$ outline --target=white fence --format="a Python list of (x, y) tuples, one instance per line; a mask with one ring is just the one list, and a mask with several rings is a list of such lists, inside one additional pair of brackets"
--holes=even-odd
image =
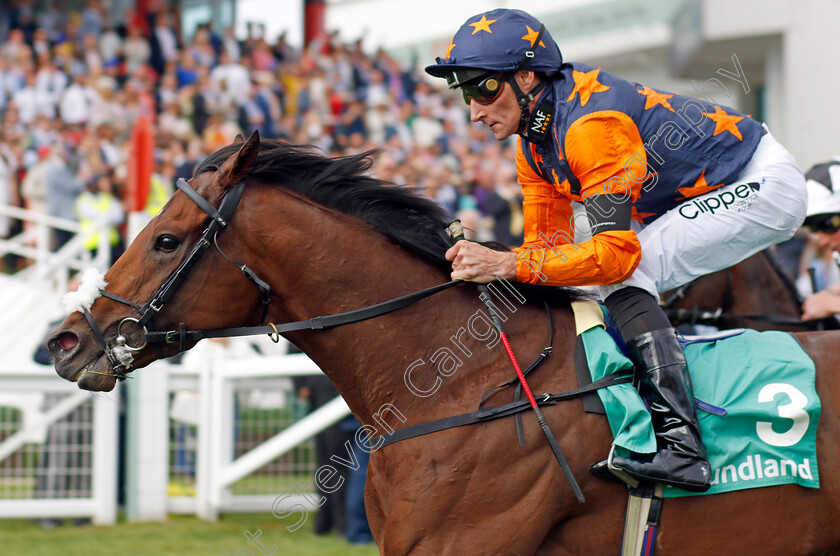
[[(316, 434), (351, 414), (343, 399), (338, 398), (303, 417), (289, 378), (321, 374), (313, 362), (303, 354), (253, 357), (246, 359), (215, 359), (206, 362), (206, 367), (196, 371), (171, 370), (169, 390), (173, 392), (194, 392), (196, 396), (195, 410), (198, 416), (196, 428), (195, 479), (195, 496), (170, 496), (167, 508), (172, 513), (190, 512), (207, 519), (216, 519), (219, 513), (282, 510), (301, 503), (308, 508), (311, 497), (293, 495), (285, 498), (282, 507), (273, 505), (280, 494), (290, 489), (295, 479), (305, 477), (301, 482), (311, 481), (315, 465), (310, 439)], [(172, 426), (178, 426), (179, 422), (173, 419)]]
[[(215, 520), (220, 513), (285, 511), (299, 503), (314, 510), (305, 494), (285, 496), (282, 505), (273, 506), (279, 495), (292, 491), (291, 483), (311, 481), (315, 465), (311, 437), (350, 414), (349, 409), (340, 397), (304, 417), (289, 378), (321, 373), (304, 354), (206, 360), (203, 366), (189, 369), (161, 361), (135, 373), (135, 378), (117, 387), (126, 389), (125, 411), (127, 423), (125, 504), (129, 520), (161, 520), (169, 513), (188, 513)], [(91, 517), (96, 524), (116, 522), (120, 395), (118, 390), (103, 395), (83, 392), (57, 376), (51, 368), (35, 366), (17, 371), (0, 371), (0, 451), (0, 518)]]
[(58, 378), (54, 370), (34, 365), (18, 370), (0, 370), (0, 485), (0, 518), (90, 517), (95, 523), (110, 524), (116, 522), (117, 452), (117, 431), (118, 405), (113, 395), (96, 395), (78, 390), (75, 385)]

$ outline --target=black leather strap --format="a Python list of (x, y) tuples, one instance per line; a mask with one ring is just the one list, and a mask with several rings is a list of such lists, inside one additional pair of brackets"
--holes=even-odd
[(184, 180), (180, 179), (177, 186), (212, 218), (210, 224), (190, 253), (144, 306), (140, 310), (141, 315), (139, 321), (139, 326), (145, 326), (170, 298), (188, 276), (191, 270), (201, 257), (218, 232), (223, 229), (234, 212), (244, 190), (245, 181), (241, 181), (234, 185), (225, 196), (218, 212)]
[[(370, 438), (369, 445), (374, 446), (379, 445), (377, 449), (408, 439), (457, 427), (474, 424), (511, 416), (530, 409), (530, 405), (528, 399), (491, 408), (472, 412), (409, 426), (395, 431), (393, 433)], [(554, 394), (545, 394), (536, 397), (538, 405), (553, 405), (557, 402), (575, 398), (597, 389), (632, 382), (632, 374), (617, 374), (604, 377), (586, 386), (562, 393)], [(381, 439), (383, 444), (378, 445)]]
[(234, 210), (229, 210), (230, 214), (225, 214), (224, 202), (219, 211), (214, 207), (203, 197), (183, 178), (179, 178), (176, 182), (176, 186), (215, 221), (223, 228), (227, 226), (228, 221)]
[(212, 330), (201, 330), (151, 331), (146, 334), (146, 340), (151, 343), (158, 342), (172, 343), (176, 341), (181, 342), (192, 342), (207, 338), (234, 337), (253, 335), (281, 333), (300, 330), (317, 330), (345, 325), (377, 317), (400, 309), (445, 290), (461, 282), (459, 280), (445, 283), (371, 306), (338, 314), (316, 317), (306, 320), (274, 325), (228, 328)]

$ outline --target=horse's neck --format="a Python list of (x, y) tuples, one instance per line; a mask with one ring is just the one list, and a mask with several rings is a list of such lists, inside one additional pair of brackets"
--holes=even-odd
[[(314, 360), (334, 384), (363, 423), (389, 404), (411, 421), (439, 415), (440, 408), (448, 414), (474, 408), (484, 390), (514, 376), (496, 336), (489, 329), (489, 322), (474, 316), (484, 308), (473, 285), (459, 286), (387, 315), (334, 329), (291, 334), (287, 337)], [(275, 253), (260, 256), (258, 273), (270, 282), (275, 294), (268, 320), (279, 323), (362, 308), (445, 282), (450, 277), (429, 263), (421, 261), (360, 221), (299, 201), (274, 209), (282, 213), (260, 221), (289, 223), (282, 247)], [(509, 334), (525, 365), (544, 348), (548, 332), (544, 309), (519, 303), (509, 295)], [(555, 327), (569, 329), (569, 311), (560, 311)], [(553, 388), (563, 387), (555, 376)], [(567, 360), (555, 357), (553, 365)]]
[[(253, 267), (271, 286), (274, 293), (267, 322), (295, 321), (362, 308), (445, 282), (449, 278), (430, 264), (417, 259), (359, 220), (326, 209), (295, 197), (282, 195), (287, 201), (255, 209), (269, 212), (250, 220), (249, 227), (265, 222), (264, 230), (247, 229), (247, 238), (279, 236), (283, 239), (260, 247), (275, 250), (267, 254), (260, 254)], [(402, 377), (407, 364), (419, 357), (425, 357), (426, 344), (436, 341), (441, 320), (448, 310), (462, 303), (463, 296), (446, 292), (432, 298), (384, 316), (332, 329), (289, 334), (288, 338), (312, 358), (330, 378), (358, 416), (370, 416), (384, 403), (391, 403), (407, 391)], [(252, 250), (257, 252), (259, 240), (255, 238)]]

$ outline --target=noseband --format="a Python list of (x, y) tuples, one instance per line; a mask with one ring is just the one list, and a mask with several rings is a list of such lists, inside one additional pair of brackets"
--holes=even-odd
[[(131, 369), (134, 358), (132, 353), (144, 349), (148, 344), (149, 333), (147, 326), (155, 314), (159, 312), (187, 277), (192, 269), (212, 242), (223, 258), (238, 267), (259, 290), (262, 298), (263, 311), (260, 323), (264, 320), (270, 301), (270, 287), (247, 266), (237, 264), (222, 252), (218, 244), (218, 236), (227, 226), (241, 198), (245, 184), (244, 180), (237, 182), (225, 195), (218, 210), (205, 199), (184, 179), (180, 177), (175, 185), (211, 218), (210, 223), (188, 255), (161, 285), (148, 302), (141, 306), (103, 289), (99, 292), (105, 297), (127, 305), (137, 310), (140, 317), (126, 317), (118, 324), (114, 345), (109, 346), (88, 308), (84, 310), (84, 315), (92, 329), (97, 342), (103, 350), (112, 366), (114, 376), (121, 380), (126, 378), (125, 372)], [(127, 323), (132, 323), (141, 329), (144, 335), (143, 344), (136, 346), (130, 346), (122, 330)], [(182, 340), (181, 351), (185, 347)]]

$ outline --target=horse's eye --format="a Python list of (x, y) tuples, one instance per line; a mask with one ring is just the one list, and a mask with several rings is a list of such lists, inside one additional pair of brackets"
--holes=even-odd
[(158, 237), (155, 244), (155, 249), (159, 251), (167, 252), (171, 252), (175, 250), (180, 244), (179, 240), (172, 236), (168, 235), (163, 235)]

